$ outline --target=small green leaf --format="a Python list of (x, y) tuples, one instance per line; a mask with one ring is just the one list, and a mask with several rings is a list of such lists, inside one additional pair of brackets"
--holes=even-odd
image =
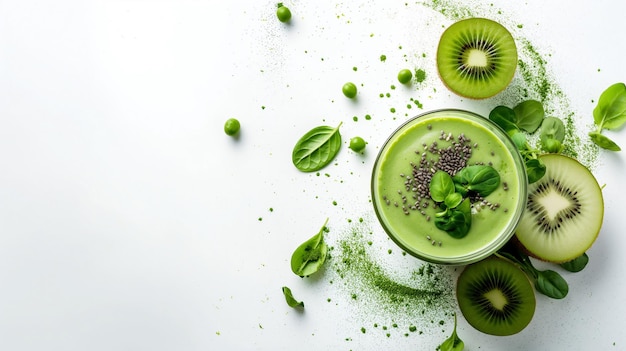
[(443, 342), (438, 348), (438, 350), (443, 351), (462, 351), (464, 348), (464, 342), (458, 337), (457, 332), (457, 318), (455, 313), (454, 318), (454, 328), (452, 333), (450, 337)]
[(300, 309), (304, 308), (304, 303), (301, 301), (296, 300), (293, 296), (291, 289), (285, 286), (281, 288), (288, 305), (293, 308), (300, 308)]
[(304, 172), (314, 172), (328, 165), (335, 157), (339, 151), (341, 146), (341, 136), (339, 132), (341, 122), (337, 127), (323, 126), (315, 127), (300, 138), (295, 145), (292, 154), (292, 162), (298, 169)]
[(593, 111), (594, 122), (601, 129), (615, 129), (621, 127), (626, 121), (626, 85), (623, 83), (617, 83), (612, 85), (603, 92), (598, 100), (597, 106)]
[(529, 184), (537, 181), (544, 176), (546, 172), (546, 168), (544, 164), (538, 159), (531, 159), (525, 162), (528, 179)]
[(509, 134), (512, 140), (518, 149), (518, 150), (523, 151), (527, 149), (527, 139), (524, 133), (518, 131), (511, 134)]
[(463, 196), (459, 193), (455, 192), (450, 194), (445, 198), (444, 203), (445, 204), (447, 208), (452, 208), (450, 209), (457, 207), (463, 200)]
[(474, 192), (483, 197), (485, 197), (492, 193), (500, 185), (500, 175), (493, 167), (485, 165), (472, 165), (464, 168), (457, 172), (453, 178), (452, 178), (455, 183), (457, 189), (460, 187), (464, 188), (468, 191)]
[(515, 113), (517, 122), (516, 123), (517, 127), (529, 133), (533, 133), (539, 127), (543, 120), (545, 116), (545, 112), (543, 106), (540, 101), (532, 100), (527, 100), (516, 105), (513, 109)]
[(455, 192), (454, 181), (453, 183), (452, 178), (446, 171), (438, 171), (432, 176), (429, 188), (431, 197), (433, 201), (439, 202), (443, 202), (448, 195)]
[(541, 124), (540, 135), (541, 140), (546, 139), (554, 139), (560, 142), (564, 142), (565, 132), (565, 127), (562, 121), (555, 117), (546, 117)]
[(591, 132), (590, 131), (589, 136), (594, 143), (600, 147), (611, 151), (621, 151), (621, 147), (609, 138), (604, 135), (599, 133), (600, 132)]
[(467, 235), (471, 226), (471, 207), (469, 199), (465, 198), (455, 209), (448, 210), (437, 215), (434, 222), (437, 228), (446, 232), (454, 238), (461, 238)]
[(567, 282), (563, 279), (561, 275), (554, 271), (550, 270), (543, 271), (537, 271), (537, 279), (535, 285), (537, 291), (549, 297), (556, 299), (561, 299), (565, 297), (568, 293), (569, 288)]
[(583, 270), (589, 262), (589, 258), (587, 254), (583, 253), (584, 254), (570, 261), (561, 264), (560, 266), (567, 270), (567, 271), (574, 272), (579, 272)]
[(491, 111), (489, 115), (489, 119), (491, 120), (507, 133), (519, 130), (516, 124), (517, 120), (515, 113), (511, 108), (504, 106), (497, 106)]
[(550, 153), (559, 153), (563, 150), (563, 146), (561, 142), (558, 140), (550, 138), (545, 138), (547, 139), (541, 139), (541, 146), (543, 151)]
[(306, 277), (318, 271), (325, 261), (327, 254), (328, 248), (323, 239), (323, 234), (325, 230), (328, 219), (326, 221), (318, 233), (300, 245), (293, 253), (291, 259), (291, 270), (297, 275), (301, 277)]

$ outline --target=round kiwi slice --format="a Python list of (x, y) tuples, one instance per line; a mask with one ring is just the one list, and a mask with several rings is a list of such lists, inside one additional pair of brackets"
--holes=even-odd
[(510, 32), (499, 23), (485, 18), (469, 18), (457, 22), (448, 27), (441, 36), (437, 51), (437, 65), (440, 77), (445, 85), (454, 92), (462, 96), (475, 99), (487, 98), (495, 95), (504, 89), (511, 82), (517, 66), (518, 58), (516, 44)]
[(557, 263), (567, 262), (580, 256), (591, 246), (597, 237), (602, 226), (604, 210), (603, 195), (600, 187), (592, 173), (575, 159), (559, 154), (546, 154), (539, 157), (546, 167), (546, 174), (538, 181), (529, 185), (527, 205), (516, 231), (516, 239), (530, 255), (542, 260)]
[(534, 314), (536, 303), (534, 290), (526, 274), (512, 262), (495, 256), (490, 257), (467, 266), (458, 278), (457, 289), (457, 297), (460, 309), (469, 324), (478, 330), (488, 334), (502, 336), (516, 334), (525, 328), (530, 322)]

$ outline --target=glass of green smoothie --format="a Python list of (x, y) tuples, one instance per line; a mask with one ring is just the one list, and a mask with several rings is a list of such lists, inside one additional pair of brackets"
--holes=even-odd
[(474, 113), (462, 110), (446, 109), (426, 113), (410, 119), (393, 132), (381, 149), (374, 164), (371, 186), (374, 208), (381, 225), (393, 241), (408, 253), (422, 260), (439, 264), (462, 265), (478, 261), (487, 257), (503, 246), (512, 236), (519, 221), (527, 199), (527, 178), (522, 158), (514, 144), (505, 132), (488, 119)]

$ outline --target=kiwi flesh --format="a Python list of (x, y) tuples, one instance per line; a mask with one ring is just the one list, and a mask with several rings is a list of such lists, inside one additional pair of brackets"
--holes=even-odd
[(495, 21), (483, 18), (468, 18), (454, 23), (445, 30), (440, 39), (437, 51), (437, 64), (439, 75), (445, 85), (456, 94), (473, 99), (484, 99), (495, 95), (506, 88), (511, 81), (516, 71), (518, 59), (516, 44), (510, 32), (503, 26)]
[(598, 236), (603, 222), (604, 206), (602, 191), (597, 181), (591, 172), (583, 165), (573, 158), (560, 154), (546, 154), (539, 157), (546, 167), (546, 174), (538, 181), (529, 185), (528, 192), (528, 199), (525, 210), (516, 231), (516, 240), (529, 255), (548, 262), (563, 263), (574, 259), (585, 253), (592, 245)]
[(508, 259), (492, 256), (481, 261), (468, 265), (459, 276), (457, 284), (457, 298), (460, 309), (467, 322), (476, 329), (487, 334), (501, 336), (513, 335), (523, 330), (530, 322), (534, 315), (536, 304), (534, 288), (524, 272)]

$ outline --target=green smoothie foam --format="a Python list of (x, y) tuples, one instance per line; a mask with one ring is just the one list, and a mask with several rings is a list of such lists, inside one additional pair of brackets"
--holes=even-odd
[[(406, 251), (424, 260), (437, 263), (462, 264), (473, 262), (486, 257), (497, 250), (511, 237), (518, 222), (526, 199), (526, 176), (520, 156), (511, 141), (499, 128), (483, 117), (459, 110), (441, 110), (418, 117), (401, 126), (390, 138), (381, 150), (374, 168), (372, 183), (373, 202), (380, 222), (393, 240)], [(423, 177), (425, 173), (433, 173), (445, 163), (441, 159), (446, 154), (445, 159), (453, 159), (466, 165), (482, 164), (492, 166), (500, 175), (500, 186), (492, 193), (475, 201), (472, 206), (472, 220), (470, 230), (465, 237), (458, 239), (437, 228), (434, 223), (435, 214), (442, 210), (426, 194), (423, 189), (427, 184), (416, 180)]]

